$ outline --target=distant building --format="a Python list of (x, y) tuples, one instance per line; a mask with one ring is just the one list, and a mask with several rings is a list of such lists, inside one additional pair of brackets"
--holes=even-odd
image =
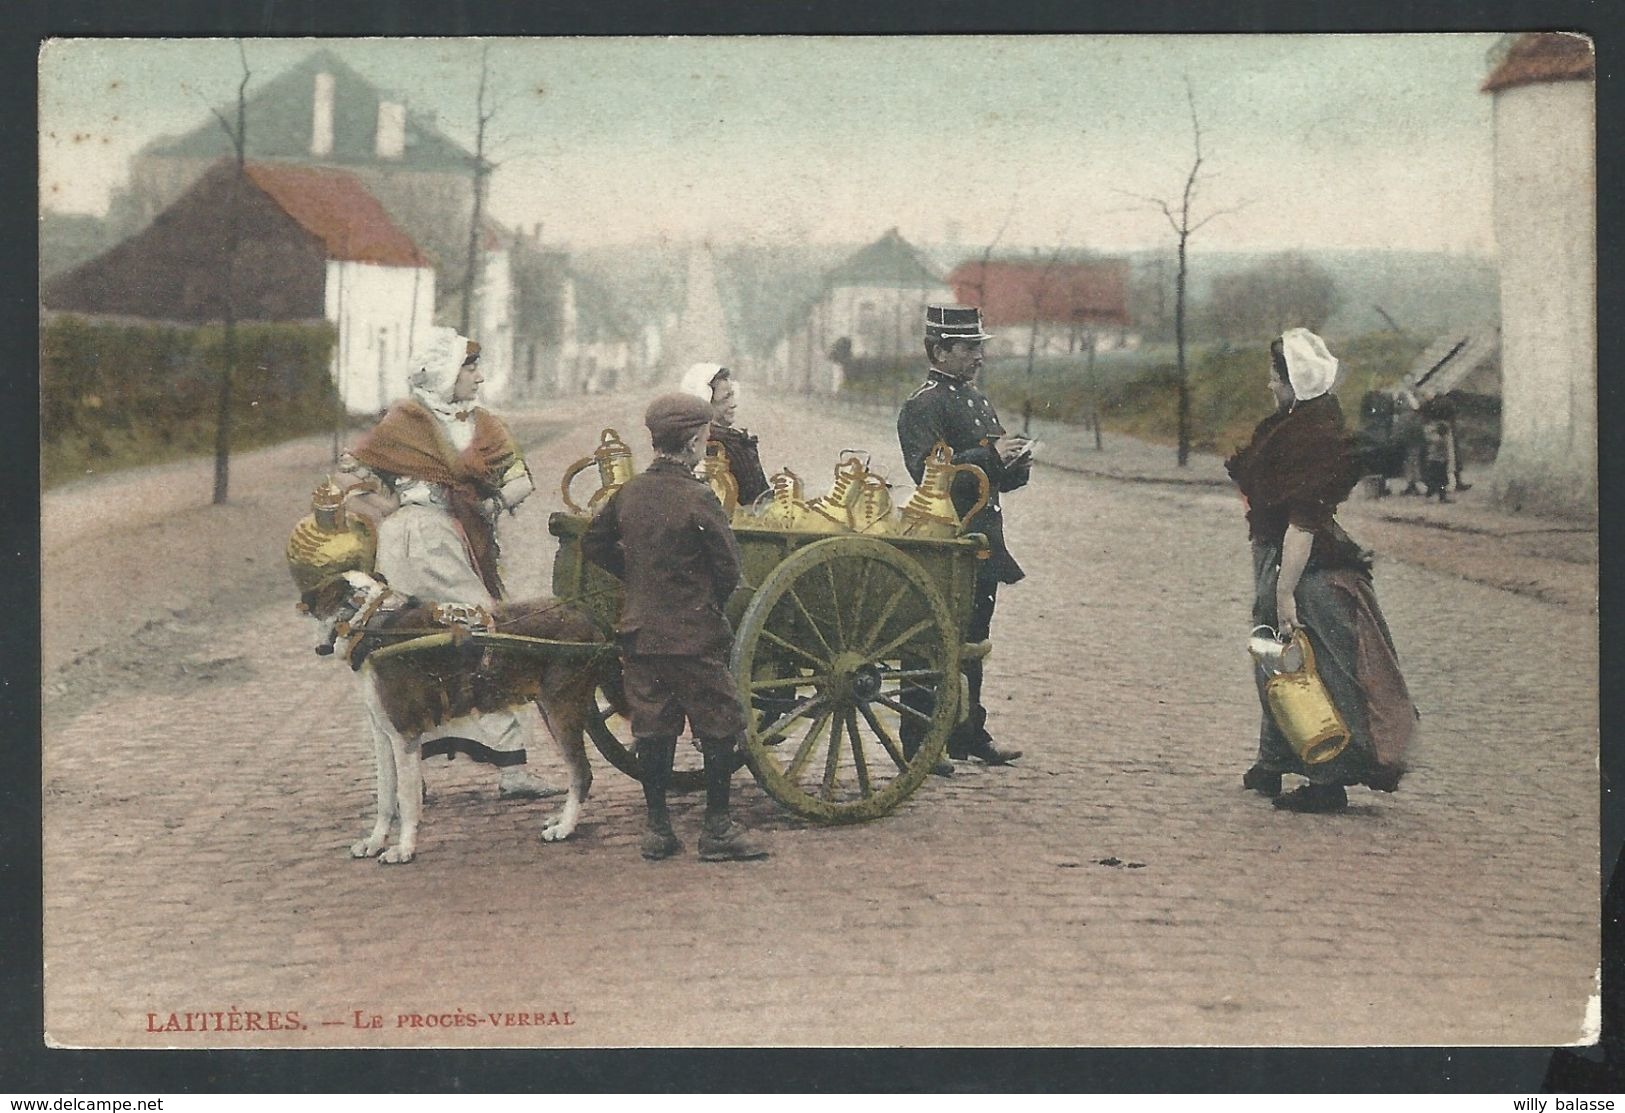
[(957, 301), (982, 308), (985, 329), (995, 335), (987, 345), (990, 356), (1024, 355), (1034, 343), (1038, 355), (1063, 354), (1094, 347), (1096, 351), (1137, 348), (1141, 338), (1132, 328), (1128, 307), (1130, 266), (1126, 258), (1076, 262), (1021, 259), (966, 262), (955, 268), (947, 278)]
[(1510, 506), (1595, 517), (1597, 510), (1597, 375), (1595, 283), (1595, 61), (1590, 41), (1574, 34), (1534, 33), (1513, 37), (1482, 88), (1494, 97), (1494, 223), (1499, 254), (1501, 303), (1502, 437), (1493, 480), (1498, 497)]
[(112, 242), (108, 237), (108, 228), (104, 220), (88, 214), (55, 212), (47, 209), (41, 212), (39, 218), (39, 276), (42, 282), (52, 279), (105, 250)]
[[(441, 133), (428, 115), (412, 111), (406, 103), (371, 84), (328, 50), (320, 50), (261, 86), (252, 86), (245, 107), (247, 157), (260, 163), (341, 169), (355, 177), (427, 256), (438, 274), (438, 322), (460, 324), (472, 213), (474, 155)], [(211, 117), (180, 137), (160, 137), (145, 146), (132, 158), (129, 185), (113, 196), (108, 220), (121, 238), (135, 232), (176, 201), (216, 160), (234, 153), (229, 138), (216, 120)], [(482, 344), (485, 398), (504, 401), (512, 366), (513, 287), (507, 233), (487, 221), (476, 266), (471, 330)]]
[(544, 248), (534, 236), (520, 236), (513, 244), (515, 299), (514, 371), (509, 391), (510, 400), (519, 401), (562, 395), (600, 392), (642, 381), (659, 358), (661, 332), (656, 326), (638, 327), (599, 284), (572, 269), (568, 252)]
[[(402, 227), (442, 266), (466, 260), (472, 197), (473, 155), (435, 129), (431, 117), (408, 111), (406, 104), (378, 89), (327, 50), (319, 50), (265, 84), (251, 86), (245, 109), (248, 159), (340, 168), (354, 174)], [(131, 160), (129, 185), (112, 196), (109, 218), (121, 236), (137, 231), (176, 200), (217, 160), (235, 153), (230, 141), (216, 119), (207, 117), (185, 135), (160, 137), (145, 145)], [(222, 109), (234, 118), (235, 104)]]
[(819, 292), (791, 313), (782, 332), (775, 340), (765, 368), (769, 380), (780, 387), (814, 393), (838, 393), (848, 374), (865, 373), (882, 365), (899, 366), (923, 363), (922, 337), (925, 305), (950, 299), (950, 290), (936, 270), (893, 227), (878, 240), (853, 254), (825, 273)]
[[(231, 262), (237, 320), (271, 322), (329, 320), (338, 332), (331, 371), (345, 405), (352, 412), (378, 411), (406, 393), (405, 367), (412, 342), (432, 324), (436, 282), (427, 258), (353, 175), (338, 170), (248, 162), (239, 201), (239, 242)], [(238, 189), (234, 161), (219, 162), (139, 233), (45, 285), (41, 297), (47, 311), (197, 325), (221, 320), (226, 312), (225, 282), (233, 196)]]

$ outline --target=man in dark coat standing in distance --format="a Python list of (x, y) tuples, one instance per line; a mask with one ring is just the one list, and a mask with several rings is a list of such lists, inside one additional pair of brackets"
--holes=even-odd
[(712, 416), (711, 406), (687, 394), (662, 394), (651, 403), (645, 415), (656, 457), (647, 470), (629, 481), (607, 501), (582, 538), (582, 555), (620, 580), (626, 595), (617, 630), (624, 665), (624, 684), (647, 806), (647, 829), (640, 847), (645, 859), (667, 859), (684, 849), (672, 830), (666, 802), (677, 741), (686, 722), (704, 757), (707, 798), (698, 854), (707, 861), (761, 858), (767, 855), (729, 815), (729, 794), (734, 754), (747, 724), (725, 659), (733, 636), (723, 608), (742, 578), (739, 552), (726, 516), (711, 489), (693, 474), (703, 452)]
[[(1017, 583), (1025, 574), (1006, 548), (999, 494), (1025, 486), (1030, 477), (1033, 442), (1005, 432), (990, 402), (975, 385), (983, 360), (983, 343), (991, 337), (983, 331), (979, 308), (956, 305), (931, 305), (926, 308), (925, 349), (931, 365), (925, 383), (903, 404), (897, 421), (903, 460), (916, 483), (921, 482), (927, 457), (938, 442), (947, 443), (956, 464), (974, 464), (986, 474), (990, 488), (987, 504), (967, 525), (966, 531), (984, 534), (990, 543), (987, 557), (978, 562), (973, 606), (967, 638), (974, 643), (988, 639), (999, 585)], [(948, 738), (948, 756), (959, 761), (974, 757), (990, 765), (1006, 764), (1021, 756), (1022, 750), (997, 747), (986, 728), (986, 710), (981, 701), (983, 666), (980, 657), (963, 663), (969, 695), (968, 717)], [(970, 475), (955, 476), (953, 496), (957, 512), (962, 515), (975, 503), (976, 487)], [(910, 757), (918, 749), (922, 727), (908, 715), (901, 727), (905, 752)], [(934, 772), (947, 775), (953, 768), (942, 762)]]

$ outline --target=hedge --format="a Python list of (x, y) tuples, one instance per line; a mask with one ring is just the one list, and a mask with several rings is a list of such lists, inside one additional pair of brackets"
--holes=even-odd
[[(49, 486), (92, 473), (214, 452), (220, 371), (225, 359), (223, 327), (96, 322), (71, 316), (50, 317), (42, 324), (40, 377), (42, 485)], [(335, 330), (326, 324), (244, 324), (236, 327), (231, 439), (234, 452), (332, 428), (338, 406), (329, 368)]]

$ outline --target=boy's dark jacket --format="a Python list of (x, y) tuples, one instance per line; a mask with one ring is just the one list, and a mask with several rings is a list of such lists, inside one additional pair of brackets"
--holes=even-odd
[(622, 581), (626, 600), (617, 629), (627, 654), (726, 655), (733, 636), (723, 608), (742, 576), (739, 552), (727, 518), (710, 487), (677, 462), (657, 459), (647, 470), (626, 483), (602, 508), (582, 538), (582, 555)]

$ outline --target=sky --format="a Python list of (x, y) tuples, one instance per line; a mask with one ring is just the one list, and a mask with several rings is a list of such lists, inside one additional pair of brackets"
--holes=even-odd
[[(322, 45), (471, 148), (481, 52), (487, 40), (497, 111), (490, 125), (491, 213), (510, 225), (542, 224), (546, 240), (578, 247), (651, 239), (849, 243), (870, 240), (893, 225), (916, 243), (1067, 245), (1110, 252), (1167, 245), (1173, 233), (1153, 199), (1177, 204), (1194, 156), (1188, 83), (1201, 125), (1203, 162), (1192, 221), (1218, 213), (1191, 241), (1210, 251), (1369, 248), (1491, 253), (1492, 97), (1479, 92), (1497, 34), (1438, 35), (1071, 36), (918, 38), (410, 39), (244, 41), (254, 89)], [(233, 40), (53, 40), (40, 52), (41, 198), (58, 211), (103, 213), (133, 153), (156, 135), (187, 132), (233, 101), (242, 72)]]

